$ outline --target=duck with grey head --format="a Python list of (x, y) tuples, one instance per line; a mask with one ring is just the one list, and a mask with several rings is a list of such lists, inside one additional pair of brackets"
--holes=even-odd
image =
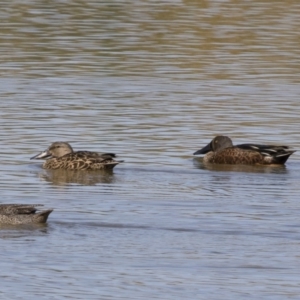
[(283, 165), (295, 150), (291, 150), (288, 146), (280, 145), (273, 145), (251, 144), (247, 144), (233, 145), (232, 141), (229, 137), (225, 136), (216, 136), (210, 143), (201, 149), (195, 152), (194, 155), (205, 154), (203, 161), (204, 163), (225, 164), (229, 164), (256, 165)]

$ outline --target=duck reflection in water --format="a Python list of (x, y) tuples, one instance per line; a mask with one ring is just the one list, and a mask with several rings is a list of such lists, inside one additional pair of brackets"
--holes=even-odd
[(44, 170), (37, 172), (37, 176), (44, 181), (50, 182), (55, 185), (65, 185), (69, 184), (90, 185), (95, 185), (101, 183), (107, 183), (107, 184), (115, 182), (115, 177), (112, 171), (92, 171), (86, 170), (88, 171), (83, 172), (79, 170), (65, 170), (61, 169), (55, 170), (48, 169), (50, 170)]

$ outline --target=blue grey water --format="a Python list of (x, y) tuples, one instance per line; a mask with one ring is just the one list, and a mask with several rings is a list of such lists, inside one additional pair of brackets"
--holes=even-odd
[[(54, 210), (45, 226), (0, 227), (0, 299), (9, 299), (300, 299), (300, 164), (299, 151), (290, 157), (285, 167), (206, 167), (192, 153), (205, 145), (217, 134), (229, 135), (235, 143), (257, 143), (286, 144), (300, 151), (300, 59), (299, 4), (295, 1), (141, 1), (137, 0), (121, 1), (23, 1), (17, 0), (1, 4), (0, 124), (1, 128), (0, 175), (1, 203), (40, 203)], [(114, 152), (125, 162), (117, 166), (112, 174), (97, 172), (54, 172), (43, 170), (40, 162), (28, 159), (55, 141), (69, 141), (75, 149)]]

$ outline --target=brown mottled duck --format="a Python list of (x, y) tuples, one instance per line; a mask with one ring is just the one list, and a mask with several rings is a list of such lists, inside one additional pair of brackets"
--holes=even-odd
[(49, 148), (31, 158), (32, 159), (43, 159), (47, 158), (43, 165), (43, 168), (48, 169), (54, 169), (77, 170), (111, 170), (118, 164), (123, 161), (117, 161), (113, 159), (117, 156), (112, 153), (100, 153), (88, 151), (78, 151), (74, 152), (70, 144), (63, 142), (53, 142)]
[(25, 224), (29, 224), (46, 223), (49, 215), (53, 210), (51, 209), (38, 212), (36, 206), (40, 206), (42, 205), (20, 204), (0, 204), (0, 224), (9, 224), (14, 225)]
[(225, 136), (216, 136), (210, 143), (203, 148), (195, 152), (194, 155), (202, 154), (206, 154), (203, 159), (203, 163), (226, 164), (258, 165), (283, 165), (287, 161), (288, 157), (296, 151), (291, 149), (287, 146), (266, 145), (254, 144), (247, 144), (233, 145), (232, 141), (229, 137)]

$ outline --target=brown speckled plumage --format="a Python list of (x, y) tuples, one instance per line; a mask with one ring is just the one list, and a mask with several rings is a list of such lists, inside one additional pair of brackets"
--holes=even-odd
[(46, 223), (49, 215), (53, 210), (51, 209), (43, 211), (36, 213), (37, 209), (36, 206), (42, 206), (40, 205), (15, 204), (0, 204), (0, 224), (9, 224), (13, 225), (24, 224), (29, 224)]
[(54, 169), (77, 170), (111, 170), (118, 164), (123, 161), (118, 161), (114, 160), (115, 154), (111, 153), (105, 153), (103, 154), (95, 152), (85, 151), (80, 151), (74, 152), (72, 148), (68, 143), (64, 142), (55, 142), (46, 150), (31, 158), (32, 159), (39, 159), (48, 158), (43, 165), (43, 168), (48, 169)]
[(227, 164), (259, 165), (270, 165), (275, 164), (280, 165), (285, 164), (290, 155), (294, 153), (294, 150), (290, 150), (288, 146), (263, 145), (253, 144), (244, 144), (233, 146), (232, 142), (230, 138), (226, 136), (216, 136), (208, 145), (201, 149), (195, 152), (194, 155), (201, 154), (205, 154), (203, 161), (204, 163)]

